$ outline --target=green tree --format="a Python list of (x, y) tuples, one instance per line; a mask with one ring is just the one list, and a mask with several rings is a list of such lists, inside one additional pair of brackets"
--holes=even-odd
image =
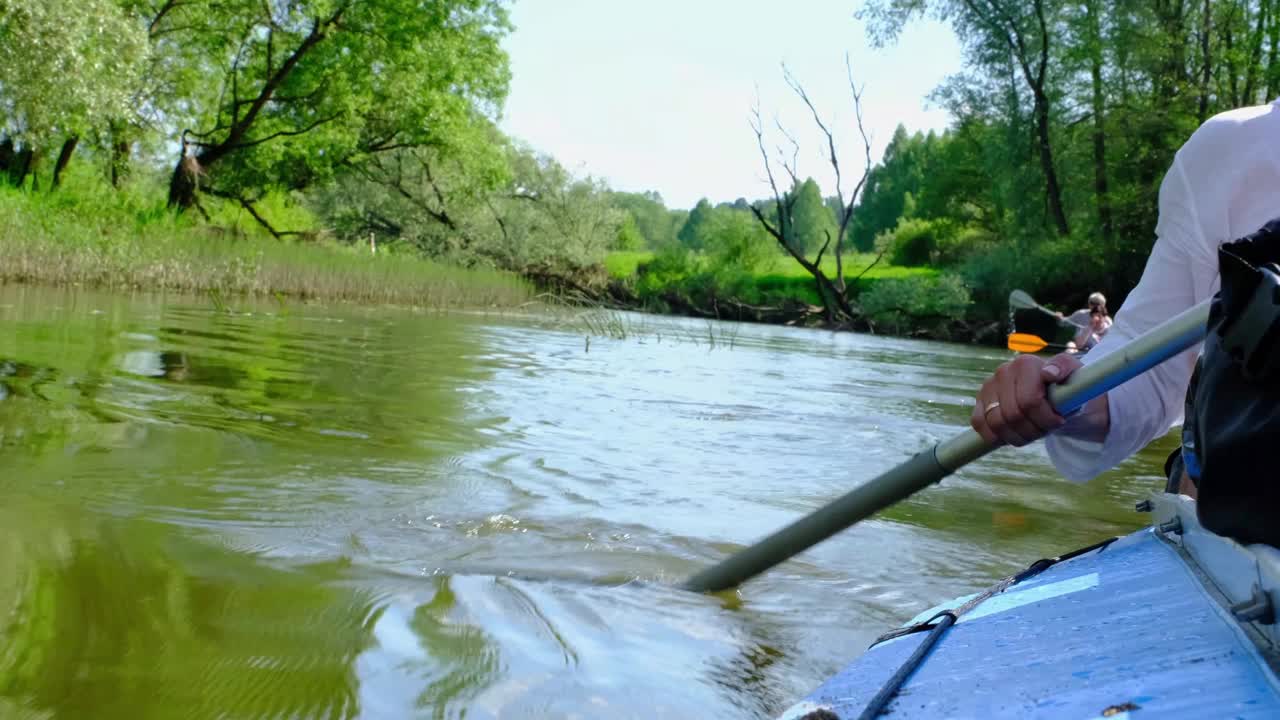
[(212, 81), (223, 73), (228, 57), (236, 48), (219, 39), (219, 23), (225, 23), (250, 7), (244, 2), (235, 5), (207, 0), (116, 0), (136, 31), (146, 39), (149, 58), (130, 91), (131, 104), (109, 119), (97, 135), (100, 142), (107, 150), (107, 175), (118, 188), (130, 172), (134, 151), (157, 156), (171, 151), (175, 134), (182, 128), (198, 128), (207, 111), (219, 104), (220, 83)]
[(510, 192), (514, 179), (511, 162), (515, 152), (494, 126), (471, 125), (459, 129), (449, 144), (434, 148), (404, 148), (373, 155), (322, 188), (311, 193), (312, 205), (341, 236), (360, 241), (372, 233), (384, 242), (407, 241), (432, 257), (447, 257), (466, 265), (487, 256), (491, 261), (492, 203), (500, 200), (497, 194)]
[[(1015, 192), (1007, 186), (1008, 168), (999, 165), (1003, 153), (995, 152), (1000, 146), (999, 131), (989, 120), (966, 118), (938, 137), (935, 142), (925, 144), (918, 181), (910, 192), (914, 200), (914, 215), (928, 219), (951, 219), (962, 225), (974, 225), (992, 233), (1001, 232), (1006, 218), (1003, 208), (1008, 204), (1004, 194)], [(907, 215), (904, 195), (903, 214)]]
[(624, 251), (638, 251), (646, 247), (646, 240), (640, 231), (634, 215), (627, 213), (619, 225), (612, 249)]
[(834, 243), (837, 230), (835, 218), (823, 199), (819, 186), (812, 178), (808, 178), (795, 190), (796, 198), (792, 212), (793, 232), (792, 237), (797, 244), (800, 251), (806, 253), (819, 250), (829, 241)]
[(705, 249), (714, 268), (751, 272), (763, 266), (778, 255), (774, 241), (749, 212), (735, 209), (730, 204), (714, 211), (704, 227), (706, 243)]
[(666, 208), (660, 195), (653, 191), (642, 193), (612, 192), (610, 196), (615, 206), (629, 213), (634, 220), (637, 229), (648, 247), (657, 248), (674, 241), (676, 237), (676, 232), (680, 226), (674, 223), (672, 213)]
[(514, 148), (510, 153), (513, 175), (511, 183), (488, 203), (498, 233), (494, 242), (501, 265), (515, 270), (573, 274), (602, 264), (606, 252), (617, 240), (619, 229), (627, 215), (610, 202), (607, 187), (599, 179), (575, 177), (551, 157), (525, 148)]
[(462, 144), (458, 137), (449, 148), (404, 150), (375, 157), (357, 171), (342, 176), (312, 194), (312, 204), (328, 224), (349, 240), (362, 242), (372, 233), (384, 243), (406, 242), (429, 256), (465, 265), (484, 264), (532, 274), (572, 274), (602, 263), (605, 252), (621, 242), (643, 242), (626, 212), (615, 207), (606, 186), (596, 179), (575, 177), (551, 157), (511, 143), (490, 126), (487, 140)]
[(714, 209), (709, 200), (703, 198), (695, 205), (677, 234), (678, 242), (689, 249), (698, 250), (704, 249), (706, 237), (706, 225), (712, 216)]
[(672, 245), (679, 244), (678, 235), (679, 231), (684, 227), (691, 213), (691, 210), (679, 209), (669, 209), (667, 212), (667, 217), (670, 229), (666, 243), (658, 245), (654, 250), (659, 250), (667, 245)]
[[(1280, 9), (1276, 0), (1209, 0), (1192, 3), (1069, 3), (1047, 0), (1018, 4), (1005, 0), (876, 0), (865, 10), (875, 41), (890, 40), (911, 19), (928, 13), (950, 21), (965, 41), (965, 68), (936, 90), (933, 99), (952, 113), (955, 124), (924, 157), (919, 189), (910, 188), (920, 219), (946, 221), (953, 234), (942, 236), (935, 257), (963, 257), (954, 245), (972, 240), (992, 250), (967, 261), (979, 301), (993, 317), (1002, 317), (1009, 283), (1033, 284), (1046, 299), (1078, 294), (1080, 285), (1094, 286), (1120, 298), (1138, 280), (1150, 248), (1159, 185), (1178, 148), (1198, 125), (1219, 111), (1272, 99), (1280, 89)], [(888, 152), (859, 210), (874, 210), (894, 164)], [(884, 212), (858, 218), (882, 227), (894, 213)], [(1054, 249), (1045, 239), (1068, 234), (1072, 241)]]
[(180, 27), (196, 25), (201, 30), (181, 36), (201, 43), (208, 58), (209, 81), (218, 87), (217, 102), (198, 111), (196, 127), (183, 132), (183, 155), (172, 173), (168, 203), (183, 209), (197, 204), (200, 190), (248, 205), (269, 188), (305, 188), (384, 153), (411, 148), (441, 147), (452, 143), (461, 129), (493, 115), (504, 97), (510, 73), (500, 42), (509, 28), (505, 7), (494, 0), (444, 0), (428, 5), (412, 0), (309, 0), (284, 4), (234, 0), (216, 3), (176, 3), (159, 21), (178, 35)]
[(109, 118), (124, 111), (131, 101), (131, 92), (147, 58), (148, 47), (144, 36), (112, 0), (0, 0), (0, 117), (5, 118), (0, 163), (16, 183), (21, 183), (41, 155), (60, 143), (52, 181), (55, 187), (81, 137)]
[(882, 159), (869, 173), (866, 187), (853, 216), (851, 233), (853, 245), (863, 252), (872, 251), (875, 238), (885, 231), (892, 230), (904, 215), (906, 194), (920, 195), (924, 180), (924, 166), (928, 150), (925, 137), (919, 133), (912, 135), (900, 124), (884, 152)]
[(879, 44), (894, 39), (913, 17), (930, 14), (951, 20), (958, 35), (965, 40), (966, 60), (990, 75), (1002, 76), (1007, 72), (1016, 85), (1015, 93), (1023, 86), (1030, 95), (1031, 128), (1035, 152), (1042, 174), (1051, 225), (1060, 236), (1070, 233), (1053, 134), (1055, 84), (1060, 79), (1051, 72), (1053, 51), (1063, 43), (1061, 17), (1065, 4), (1058, 0), (874, 0), (858, 13), (869, 21), (873, 39)]

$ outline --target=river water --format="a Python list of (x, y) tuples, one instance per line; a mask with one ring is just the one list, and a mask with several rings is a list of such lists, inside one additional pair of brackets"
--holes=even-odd
[(1088, 485), (1056, 478), (1040, 449), (1001, 450), (960, 474), (725, 595), (701, 596), (675, 590), (673, 584), (966, 426), (973, 389), (1008, 353), (996, 349), (797, 329), (627, 315), (423, 313), (409, 310), (153, 296), (9, 287), (0, 292), (0, 718), (228, 718), (763, 718), (778, 713), (864, 649), (878, 635), (933, 604), (981, 588), (1028, 564), (1141, 526), (1132, 504), (1157, 485), (1169, 438)]

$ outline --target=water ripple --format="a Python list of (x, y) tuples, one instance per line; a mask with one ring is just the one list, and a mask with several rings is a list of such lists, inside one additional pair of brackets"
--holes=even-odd
[(672, 585), (965, 427), (980, 379), (1006, 356), (992, 349), (786, 328), (632, 316), (627, 337), (585, 341), (572, 324), (554, 316), (440, 315), (387, 309), (236, 303), (236, 314), (220, 313), (198, 299), (122, 297), (0, 288), (0, 487), (8, 499), (0, 518), (0, 716), (19, 706), (38, 716), (136, 717), (173, 711), (192, 717), (770, 717), (859, 652), (879, 633), (938, 602), (976, 589), (1031, 562), (1138, 526), (1131, 502), (1156, 483), (1169, 441), (1163, 441), (1088, 486), (1056, 479), (1041, 449), (1003, 450), (728, 594), (699, 597)]

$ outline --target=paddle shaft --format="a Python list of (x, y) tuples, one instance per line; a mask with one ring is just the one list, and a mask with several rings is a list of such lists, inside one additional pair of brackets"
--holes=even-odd
[[(946, 477), (962, 467), (994, 450), (973, 429), (966, 429), (853, 490), (832, 502), (685, 581), (680, 587), (696, 592), (714, 592), (732, 588), (813, 546), (855, 523), (887, 508)], [(1204, 338), (1210, 302), (1206, 301), (1183, 312), (1096, 361), (1077, 370), (1066, 382), (1049, 387), (1048, 399), (1059, 414), (1066, 415), (1084, 406), (1087, 402), (1189, 348)]]
[(1023, 354), (1035, 354), (1047, 350), (1051, 351), (1064, 352), (1071, 349), (1075, 349), (1074, 346), (1047, 343), (1041, 346), (1033, 348), (1026, 348), (1013, 346), (1009, 346), (1008, 349), (1015, 352)]
[(1006, 347), (1012, 351), (1022, 353), (1036, 353), (1046, 350), (1064, 351), (1070, 349), (1074, 349), (1075, 345), (1066, 345), (1047, 342), (1037, 336), (1019, 333), (1008, 337)]
[(1071, 320), (1068, 316), (1061, 316), (1057, 313), (1046, 308), (1036, 303), (1035, 308), (1050, 316), (1054, 317), (1061, 324), (1082, 329), (1088, 327), (1088, 324), (1083, 325)]
[(1088, 323), (1082, 325), (1072, 321), (1068, 318), (1046, 308), (1040, 304), (1025, 291), (1015, 290), (1010, 295), (1009, 301), (1015, 308), (1022, 309), (1035, 309), (1052, 316), (1062, 324), (1080, 328), (1088, 327)]

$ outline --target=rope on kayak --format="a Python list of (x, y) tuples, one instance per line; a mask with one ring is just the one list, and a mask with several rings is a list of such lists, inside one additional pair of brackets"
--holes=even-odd
[(887, 633), (876, 640), (871, 647), (894, 638), (925, 631), (930, 631), (912, 654), (899, 668), (867, 705), (858, 720), (874, 720), (881, 715), (911, 675), (923, 662), (949, 628), (962, 616), (992, 597), (1056, 564), (1090, 552), (1102, 550), (1118, 538), (1113, 537), (1098, 543), (1057, 557), (1038, 560), (1019, 573), (1006, 578), (956, 608), (941, 611), (923, 622)]
[[(1092, 545), (1057, 557), (1038, 560), (1019, 573), (1005, 578), (972, 598), (960, 606), (949, 611), (955, 614), (957, 619), (992, 597), (1005, 591), (1009, 588), (1038, 574), (1052, 565), (1071, 559), (1083, 554), (1103, 549), (1119, 538), (1113, 537)], [(867, 647), (869, 649), (886, 641), (907, 635), (933, 629), (931, 624), (937, 616), (923, 622), (890, 631), (880, 636)]]
[(937, 620), (928, 636), (924, 638), (910, 657), (896, 672), (868, 704), (859, 717), (859, 720), (875, 720), (897, 694), (907, 679), (922, 662), (942, 636), (957, 621), (957, 617), (952, 611), (943, 611), (926, 621), (925, 625)]

